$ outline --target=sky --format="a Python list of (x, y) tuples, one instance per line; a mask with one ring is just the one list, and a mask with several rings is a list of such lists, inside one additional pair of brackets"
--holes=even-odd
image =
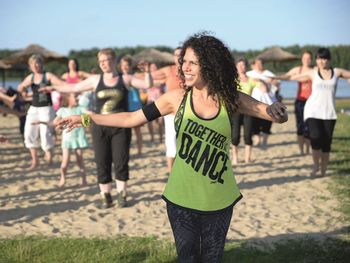
[(326, 46), (333, 45), (350, 45), (350, 0), (207, 0), (179, 0), (175, 1), (159, 0), (49, 0), (0, 0), (0, 49), (21, 49), (33, 43), (39, 44), (53, 51), (66, 55), (72, 50), (112, 47), (159, 46), (168, 46), (174, 48), (180, 45), (188, 36), (201, 31), (210, 31), (215, 36), (224, 41), (229, 48), (240, 51), (257, 50), (277, 45), (283, 47), (297, 44), (302, 45), (310, 44)]

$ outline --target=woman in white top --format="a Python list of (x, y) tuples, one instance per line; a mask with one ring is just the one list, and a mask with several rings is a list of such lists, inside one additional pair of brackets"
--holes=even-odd
[(328, 48), (320, 48), (316, 55), (316, 66), (315, 68), (304, 73), (292, 76), (291, 79), (296, 80), (304, 80), (308, 79), (312, 80), (312, 92), (305, 105), (304, 112), (304, 119), (309, 127), (310, 137), (312, 149), (313, 161), (314, 163), (311, 175), (316, 176), (321, 167), (321, 176), (325, 176), (329, 160), (329, 154), (331, 149), (332, 137), (337, 116), (335, 108), (335, 93), (338, 79), (341, 78), (350, 79), (350, 71), (339, 68), (333, 68), (330, 66), (331, 54)]

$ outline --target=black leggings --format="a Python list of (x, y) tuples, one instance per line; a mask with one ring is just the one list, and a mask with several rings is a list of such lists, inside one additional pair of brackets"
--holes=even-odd
[(102, 184), (106, 184), (112, 182), (112, 176), (111, 172), (112, 168), (112, 161), (114, 166), (115, 174), (115, 178), (122, 181), (127, 181), (129, 178), (129, 169), (128, 165), (129, 157), (129, 152), (131, 137), (131, 130), (129, 129), (109, 127), (104, 126), (92, 125), (92, 133), (93, 143), (95, 155), (95, 160), (97, 168), (98, 183)]
[(233, 206), (226, 209), (221, 212), (216, 213), (204, 214), (182, 208), (167, 202), (167, 210), (168, 216), (174, 236), (179, 263), (206, 262), (214, 263), (217, 262), (221, 262), (226, 237), (232, 216), (233, 210)]
[(333, 133), (336, 121), (337, 120), (324, 120), (311, 118), (307, 120), (307, 124), (309, 128), (310, 141), (311, 143), (312, 149), (317, 150), (321, 150), (326, 153), (331, 151), (331, 146)]
[(232, 119), (232, 144), (236, 146), (238, 146), (240, 141), (240, 136), (241, 126), (243, 123), (244, 131), (244, 141), (246, 145), (252, 145), (252, 117), (247, 115), (245, 115), (238, 113), (234, 113)]
[(257, 135), (261, 133), (260, 132), (267, 134), (271, 134), (271, 132), (272, 122), (267, 120), (254, 117), (252, 117), (252, 133), (253, 135)]

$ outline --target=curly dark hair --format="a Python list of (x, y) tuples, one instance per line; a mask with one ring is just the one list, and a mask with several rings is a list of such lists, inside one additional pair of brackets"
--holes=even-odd
[[(234, 60), (229, 50), (222, 41), (204, 32), (196, 34), (188, 38), (183, 44), (179, 60), (179, 76), (183, 84), (185, 80), (184, 73), (182, 70), (183, 60), (187, 48), (192, 48), (197, 57), (200, 67), (201, 76), (208, 86), (208, 93), (215, 98), (217, 97), (219, 101), (223, 101), (227, 111), (231, 114), (237, 109), (238, 103), (238, 97), (237, 88), (239, 84), (237, 71)], [(182, 86), (188, 91), (193, 87)]]

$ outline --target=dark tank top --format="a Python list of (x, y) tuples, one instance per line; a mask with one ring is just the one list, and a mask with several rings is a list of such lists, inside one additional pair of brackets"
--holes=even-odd
[(118, 81), (115, 86), (110, 87), (105, 85), (103, 79), (103, 74), (101, 74), (100, 80), (96, 89), (96, 113), (105, 114), (127, 111), (128, 103), (128, 91), (124, 84), (123, 80), (122, 75), (118, 74)]
[(38, 84), (34, 83), (34, 72), (32, 75), (32, 81), (31, 88), (33, 93), (32, 106), (39, 107), (51, 106), (52, 104), (51, 96), (50, 93), (46, 93), (40, 92), (37, 90), (41, 87), (49, 86), (51, 83), (46, 78), (46, 74), (44, 71), (43, 76), (43, 77), (40, 83)]

